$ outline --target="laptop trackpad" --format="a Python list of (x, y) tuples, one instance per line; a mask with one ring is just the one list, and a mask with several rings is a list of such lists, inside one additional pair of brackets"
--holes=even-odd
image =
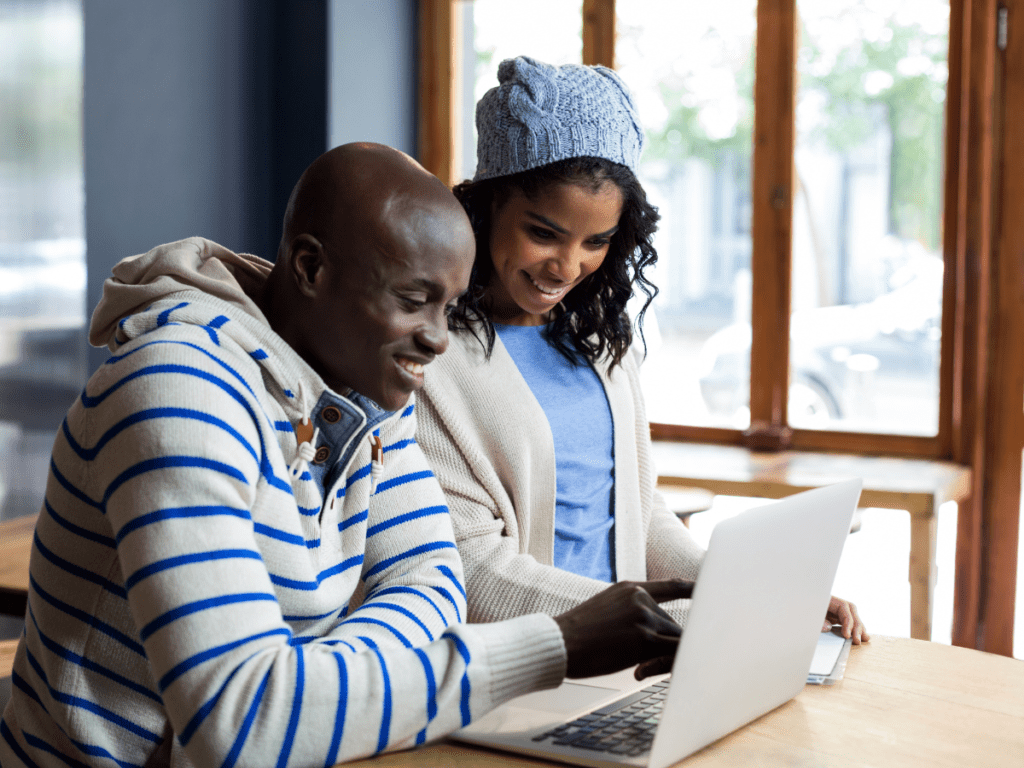
[(567, 682), (563, 682), (558, 688), (546, 690), (524, 695), (509, 702), (514, 707), (568, 716), (576, 712), (593, 708), (600, 702), (609, 698), (611, 694), (620, 693), (617, 689)]
[(498, 737), (498, 741), (505, 743), (515, 740), (538, 728), (546, 729), (573, 719), (609, 701), (622, 697), (621, 689), (567, 682), (563, 682), (558, 688), (535, 692), (518, 697), (500, 706), (453, 734), (455, 738), (469, 741), (486, 743), (488, 739)]

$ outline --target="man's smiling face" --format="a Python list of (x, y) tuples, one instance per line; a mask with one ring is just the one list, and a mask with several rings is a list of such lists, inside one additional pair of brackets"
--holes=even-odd
[(306, 344), (315, 367), (332, 389), (350, 388), (392, 411), (401, 409), (423, 384), (423, 368), (447, 348), (447, 310), (468, 285), (476, 245), (468, 222), (460, 209), (398, 194), (385, 204), (379, 225), (361, 233), (352, 233), (349, 241), (326, 243), (328, 275), (310, 310), (316, 319)]

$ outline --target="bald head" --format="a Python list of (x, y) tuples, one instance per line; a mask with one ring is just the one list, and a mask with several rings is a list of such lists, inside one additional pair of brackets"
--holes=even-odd
[(322, 155), (305, 171), (292, 193), (285, 216), (281, 244), (261, 305), (272, 327), (337, 391), (351, 388), (391, 410), (399, 408), (422, 383), (422, 368), (447, 347), (447, 307), (466, 289), (476, 245), (466, 213), (447, 187), (406, 154), (382, 145), (359, 143), (340, 146)]
[(293, 190), (285, 213), (280, 251), (299, 235), (308, 234), (326, 242), (346, 241), (382, 229), (390, 229), (401, 224), (402, 213), (413, 207), (432, 209), (438, 214), (451, 216), (455, 225), (464, 215), (461, 207), (445, 185), (408, 155), (384, 145), (369, 143), (351, 143), (334, 148), (322, 155), (308, 167)]

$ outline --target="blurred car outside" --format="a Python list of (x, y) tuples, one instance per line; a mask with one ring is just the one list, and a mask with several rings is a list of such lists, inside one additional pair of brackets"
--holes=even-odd
[[(920, 249), (912, 249), (907, 260), (889, 276), (889, 291), (868, 302), (815, 308), (792, 313), (790, 331), (790, 363), (789, 424), (801, 428), (927, 435), (936, 434), (938, 419), (938, 381), (943, 263), (939, 257)], [(751, 330), (750, 323), (732, 323), (710, 336), (702, 347), (698, 359), (700, 393), (709, 412), (742, 429), (749, 424), (749, 395)]]

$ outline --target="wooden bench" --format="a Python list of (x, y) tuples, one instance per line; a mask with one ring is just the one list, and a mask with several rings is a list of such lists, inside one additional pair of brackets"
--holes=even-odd
[(35, 526), (38, 515), (29, 515), (0, 523), (0, 613), (18, 616), (25, 616), (29, 583), (29, 562)]
[(911, 517), (911, 537), (909, 571), (911, 590), (911, 637), (930, 641), (936, 573), (937, 508), (947, 501), (963, 502), (971, 492), (971, 472), (968, 467), (943, 461), (792, 451), (766, 453), (733, 446), (659, 441), (654, 443), (654, 456), (660, 486), (678, 485), (702, 488), (717, 494), (777, 499), (800, 491), (853, 477), (862, 477), (864, 482), (859, 506), (907, 510)]

